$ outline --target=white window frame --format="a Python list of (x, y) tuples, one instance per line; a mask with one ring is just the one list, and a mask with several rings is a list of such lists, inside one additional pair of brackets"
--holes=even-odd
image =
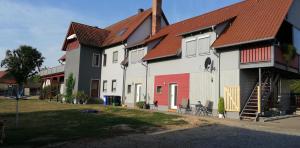
[[(137, 50), (132, 50), (131, 53), (130, 57), (131, 56), (130, 60), (131, 64), (136, 64), (137, 62), (138, 51)], [(134, 54), (133, 53), (135, 53), (135, 57)]]
[[(101, 55), (98, 53), (93, 53), (92, 63), (92, 67), (96, 67), (99, 68), (101, 64), (100, 65), (101, 61)], [(98, 56), (99, 60), (98, 58), (98, 65), (94, 65), (96, 64), (94, 63), (96, 59), (95, 60), (95, 56)]]
[(107, 54), (103, 54), (103, 67), (106, 67), (107, 65)]
[[(142, 48), (143, 49), (138, 49), (137, 52), (137, 58), (138, 56), (136, 63), (138, 63), (142, 62), (142, 58), (144, 57), (145, 53), (144, 49)], [(139, 52), (143, 52), (143, 54), (141, 55), (139, 55)]]
[[(118, 63), (119, 59), (118, 60), (119, 54), (119, 52), (118, 51), (114, 51), (112, 55), (112, 63)], [(117, 60), (115, 62), (114, 58), (114, 54), (117, 53)]]
[[(194, 57), (197, 55), (197, 49), (198, 49), (197, 45), (198, 47), (197, 38), (191, 38), (193, 39), (189, 39), (185, 41), (185, 56), (189, 58)], [(188, 55), (188, 50), (187, 52), (188, 48), (187, 50), (187, 43), (189, 42), (193, 42), (191, 41), (195, 41), (196, 47), (195, 51), (196, 49), (196, 51), (194, 55)]]
[[(117, 81), (118, 80), (114, 79), (110, 82), (112, 82), (111, 85), (112, 89), (111, 87), (111, 92), (115, 93), (117, 90)], [(115, 81), (115, 91), (114, 88), (114, 84), (113, 86), (114, 83)]]
[[(108, 81), (107, 80), (103, 80), (102, 85), (103, 85), (102, 92), (107, 92), (107, 91), (108, 87), (107, 89), (108, 83)], [(106, 90), (105, 88), (104, 81), (106, 85)]]
[[(210, 46), (211, 42), (210, 44), (211, 38), (210, 39), (211, 35), (207, 34), (208, 35), (204, 35), (197, 37), (197, 51), (199, 54), (200, 55), (204, 55), (209, 54), (211, 49), (210, 50)], [(203, 39), (207, 38), (208, 38), (209, 42), (209, 48), (207, 52), (200, 52), (200, 44), (199, 40)]]

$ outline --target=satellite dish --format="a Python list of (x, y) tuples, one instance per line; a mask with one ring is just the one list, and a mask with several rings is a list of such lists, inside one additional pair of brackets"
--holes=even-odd
[(206, 71), (207, 70), (211, 68), (212, 61), (210, 57), (209, 57), (207, 59), (206, 57), (204, 68), (205, 66)]

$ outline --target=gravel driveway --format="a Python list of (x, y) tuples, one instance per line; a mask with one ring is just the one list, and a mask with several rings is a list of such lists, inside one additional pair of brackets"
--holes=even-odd
[[(297, 130), (289, 134), (289, 130), (285, 131), (281, 128), (282, 131), (271, 123), (257, 123), (249, 122), (227, 121), (217, 120), (216, 122), (199, 127), (181, 130), (148, 134), (143, 134), (133, 135), (102, 140), (100, 139), (88, 139), (70, 143), (60, 146), (65, 148), (82, 147), (86, 147), (91, 148), (95, 147), (104, 148), (165, 148), (169, 147), (176, 148), (216, 148), (214, 147), (223, 148), (271, 148), (280, 148), (284, 147), (289, 148), (296, 148), (300, 147), (300, 134)], [(267, 132), (272, 131), (274, 132)]]

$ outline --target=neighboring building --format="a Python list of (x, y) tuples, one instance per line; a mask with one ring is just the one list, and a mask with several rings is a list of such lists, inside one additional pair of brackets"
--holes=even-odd
[[(127, 80), (132, 78), (142, 80), (138, 84), (143, 86), (147, 84), (147, 91), (140, 92), (139, 87), (131, 86), (131, 81), (127, 82), (127, 92), (132, 93), (136, 97), (128, 97), (126, 103), (131, 104), (140, 100), (139, 94), (147, 95), (146, 101), (150, 103), (157, 101), (160, 110), (165, 110), (176, 109), (181, 103), (183, 99), (188, 99), (192, 107), (200, 101), (204, 104), (208, 102), (212, 107), (214, 115), (217, 113), (218, 97), (225, 97), (225, 107), (227, 111), (227, 116), (232, 118), (247, 117), (255, 117), (259, 114), (264, 112), (263, 109), (268, 103), (270, 109), (280, 106), (282, 113), (289, 111), (290, 91), (288, 85), (290, 79), (299, 79), (299, 51), (288, 67), (285, 63), (282, 57), (282, 51), (278, 45), (291, 44), (299, 49), (297, 38), (299, 34), (299, 22), (296, 18), (300, 16), (299, 9), (299, 1), (288, 0), (284, 2), (280, 0), (247, 0), (218, 10), (165, 27), (145, 41), (129, 48), (139, 50), (144, 49), (147, 53), (143, 60), (143, 65), (146, 65), (143, 72), (139, 70), (140, 77), (132, 76), (127, 76)], [(129, 61), (132, 59), (130, 55), (135, 53), (129, 54)]]
[(12, 96), (14, 95), (15, 85), (16, 87), (16, 82), (14, 78), (7, 74), (8, 73), (4, 71), (0, 71), (0, 96)]
[[(93, 97), (102, 98), (108, 100), (123, 100), (126, 105), (133, 107), (137, 102), (144, 101), (150, 104), (157, 101), (159, 110), (176, 110), (185, 99), (193, 107), (200, 102), (211, 107), (213, 114), (217, 114), (218, 98), (224, 97), (227, 117), (234, 118), (255, 118), (262, 114), (266, 114), (269, 108), (279, 108), (282, 114), (290, 112), (290, 91), (288, 86), (290, 79), (299, 79), (300, 65), (299, 55), (300, 51), (300, 23), (299, 18), (300, 4), (299, 0), (248, 0), (170, 25), (165, 17), (161, 8), (162, 0), (153, 0), (153, 8), (145, 11), (141, 10), (135, 15), (103, 29), (72, 22), (70, 26), (62, 49), (67, 53), (62, 58), (65, 62), (63, 73), (58, 70), (54, 70), (43, 77), (51, 79), (62, 74), (65, 78), (72, 73), (76, 80), (74, 91), (83, 91)], [(284, 60), (283, 54), (287, 49), (283, 49), (285, 44), (292, 45), (298, 49), (297, 54), (288, 62)]]

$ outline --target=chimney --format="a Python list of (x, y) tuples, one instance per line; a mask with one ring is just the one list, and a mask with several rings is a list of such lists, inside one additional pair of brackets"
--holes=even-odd
[(138, 8), (138, 14), (142, 13), (143, 11), (144, 13), (144, 9), (140, 8), (139, 10)]
[(152, 35), (156, 34), (161, 28), (161, 24), (162, 10), (162, 0), (153, 0), (152, 3)]

